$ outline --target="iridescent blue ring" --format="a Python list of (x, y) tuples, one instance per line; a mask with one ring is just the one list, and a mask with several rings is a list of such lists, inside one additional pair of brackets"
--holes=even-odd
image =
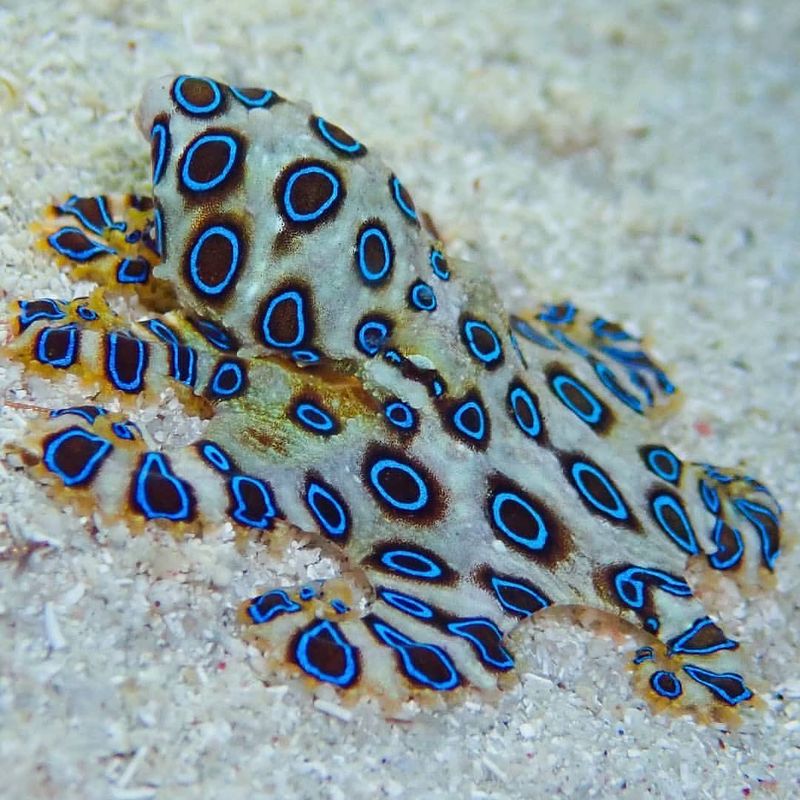
[[(340, 183), (338, 178), (332, 171), (317, 165), (310, 165), (301, 168), (292, 173), (288, 179), (284, 188), (283, 203), (284, 209), (288, 217), (294, 222), (301, 223), (314, 221), (320, 218), (336, 201), (340, 194)], [(291, 193), (295, 183), (298, 179), (309, 174), (317, 174), (323, 176), (331, 183), (331, 191), (329, 197), (312, 212), (304, 213), (298, 213), (291, 202)]]

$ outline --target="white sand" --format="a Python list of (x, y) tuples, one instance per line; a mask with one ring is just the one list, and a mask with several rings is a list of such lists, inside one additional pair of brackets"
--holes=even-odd
[[(302, 98), (380, 151), (438, 222), (453, 252), (485, 262), (512, 302), (566, 296), (650, 334), (688, 400), (665, 437), (683, 453), (728, 465), (743, 459), (783, 500), (791, 526), (800, 519), (798, 392), (800, 369), (800, 160), (797, 147), (800, 4), (783, 2), (597, 0), (548, 2), (393, 2), (104, 0), (0, 3), (0, 259), (6, 296), (71, 296), (68, 282), (32, 246), (27, 226), (48, 199), (63, 192), (147, 190), (147, 152), (130, 119), (144, 80), (164, 72), (199, 71), (233, 82), (270, 85), (290, 97)], [(633, 695), (616, 644), (565, 624), (542, 624), (527, 652), (530, 674), (496, 706), (478, 702), (402, 725), (387, 723), (369, 706), (345, 715), (294, 688), (262, 686), (235, 635), (231, 612), (253, 589), (306, 577), (313, 550), (276, 561), (264, 555), (242, 557), (224, 540), (184, 542), (92, 529), (18, 473), (3, 474), (0, 505), (0, 796), (11, 798), (332, 798), (792, 797), (800, 790), (800, 636), (797, 621), (798, 555), (779, 561), (779, 592), (742, 604), (731, 591), (722, 593), (725, 625), (757, 655), (768, 708), (733, 734), (650, 714)], [(17, 369), (2, 367), (0, 381), (6, 398), (54, 403), (66, 398), (39, 381), (22, 386)], [(23, 430), (21, 414), (5, 408), (0, 434), (7, 440)], [(51, 542), (20, 565), (7, 557), (40, 539)]]

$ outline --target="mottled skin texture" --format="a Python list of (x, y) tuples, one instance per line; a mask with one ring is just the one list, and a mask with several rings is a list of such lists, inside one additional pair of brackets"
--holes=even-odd
[[(410, 697), (425, 699), (506, 685), (514, 664), (505, 635), (531, 614), (556, 605), (600, 610), (641, 630), (642, 646), (634, 660), (638, 687), (656, 705), (723, 720), (754, 698), (743, 677), (739, 647), (713, 623), (683, 577), (690, 556), (753, 587), (772, 571), (779, 549), (779, 507), (766, 488), (748, 476), (682, 460), (658, 440), (652, 418), (672, 406), (676, 391), (660, 367), (620, 327), (563, 303), (509, 316), (482, 268), (448, 259), (434, 229), (390, 170), (348, 133), (270, 91), (235, 89), (209, 79), (180, 76), (156, 81), (146, 91), (136, 119), (152, 146), (154, 198), (71, 198), (53, 208), (43, 229), (43, 246), (104, 288), (83, 301), (21, 301), (14, 306), (16, 338), (8, 355), (51, 377), (72, 371), (103, 398), (154, 401), (171, 386), (191, 411), (212, 418), (201, 441), (169, 454), (159, 453), (124, 415), (69, 408), (34, 426), (23, 448), (30, 468), (58, 492), (98, 508), (107, 519), (125, 518), (136, 529), (148, 521), (194, 533), (227, 520), (267, 541), (296, 530), (314, 533), (342, 557), (347, 576), (321, 585), (267, 591), (245, 604), (240, 614), (245, 636), (261, 648), (273, 670), (333, 685), (346, 696), (375, 695), (389, 708)], [(154, 314), (134, 324), (109, 310), (103, 291), (135, 294)]]

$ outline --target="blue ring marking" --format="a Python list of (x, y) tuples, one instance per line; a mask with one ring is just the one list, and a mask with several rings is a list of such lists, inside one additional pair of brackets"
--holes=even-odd
[(670, 450), (662, 446), (647, 447), (646, 458), (646, 465), (651, 472), (662, 479), (676, 486), (681, 473), (681, 462)]
[(775, 549), (776, 542), (774, 542), (763, 520), (759, 518), (759, 514), (765, 516), (772, 524), (777, 532), (780, 527), (779, 521), (769, 509), (758, 503), (742, 498), (738, 498), (732, 501), (735, 509), (745, 516), (760, 535), (762, 558), (768, 569), (773, 570), (775, 562), (780, 554), (780, 549)]
[[(198, 238), (194, 244), (189, 256), (189, 266), (190, 274), (194, 287), (204, 294), (210, 296), (217, 296), (225, 292), (232, 282), (239, 267), (240, 253), (239, 237), (233, 230), (221, 225), (215, 225), (206, 229)], [(197, 261), (201, 250), (211, 236), (220, 236), (229, 242), (232, 250), (230, 263), (227, 268), (227, 272), (223, 279), (214, 285), (205, 282), (200, 276)]]
[[(601, 513), (620, 521), (627, 521), (630, 516), (627, 506), (620, 493), (608, 477), (598, 468), (586, 462), (574, 461), (570, 471), (574, 484), (584, 499)], [(589, 492), (582, 477), (584, 472), (589, 473), (599, 480), (614, 502), (613, 506), (607, 505)]]
[(435, 378), (431, 386), (431, 390), (435, 398), (441, 397), (444, 393), (445, 389), (441, 381)]
[(638, 341), (615, 323), (610, 322), (600, 317), (596, 317), (591, 324), (591, 330), (595, 336), (612, 341)]
[[(183, 164), (181, 174), (181, 183), (191, 191), (196, 192), (207, 191), (216, 187), (227, 179), (236, 162), (239, 146), (235, 138), (227, 134), (215, 133), (213, 134), (204, 134), (196, 138), (190, 145), (182, 158)], [(208, 181), (196, 181), (190, 177), (191, 162), (198, 149), (204, 145), (220, 141), (228, 147), (228, 155), (227, 162), (221, 171)]]
[(264, 108), (268, 107), (277, 96), (274, 91), (268, 89), (264, 89), (261, 97), (256, 98), (252, 98), (244, 94), (240, 88), (230, 86), (229, 90), (236, 98), (240, 102), (249, 109)]
[(402, 430), (411, 430), (415, 428), (417, 424), (417, 416), (415, 410), (408, 404), (398, 400), (387, 402), (384, 407), (384, 414), (387, 420), (394, 426)]
[[(434, 580), (442, 576), (443, 570), (438, 564), (426, 555), (406, 549), (386, 550), (380, 557), (380, 562), (391, 571), (410, 577), (430, 580)], [(412, 562), (412, 565), (398, 564), (398, 557)]]
[(380, 586), (377, 591), (378, 596), (389, 605), (404, 613), (417, 618), (426, 620), (433, 619), (435, 615), (433, 609), (425, 603), (413, 597), (406, 594), (390, 590)]
[(228, 456), (219, 446), (212, 442), (207, 441), (201, 443), (199, 446), (200, 453), (205, 460), (218, 470), (225, 473), (232, 471), (233, 467)]
[[(500, 491), (492, 499), (490, 510), (494, 524), (507, 537), (529, 550), (536, 551), (542, 550), (548, 544), (549, 534), (545, 521), (541, 515), (528, 501), (511, 491)], [(511, 529), (502, 519), (501, 512), (503, 505), (510, 502), (522, 507), (536, 525), (537, 529), (533, 535), (524, 535)]]
[(646, 404), (653, 407), (655, 397), (652, 389), (637, 370), (631, 368), (627, 371), (629, 380), (644, 394)]
[[(44, 449), (43, 462), (47, 469), (58, 476), (65, 485), (69, 487), (81, 484), (89, 480), (105, 458), (109, 455), (113, 448), (112, 444), (103, 438), (78, 427), (72, 427), (50, 438)], [(97, 449), (92, 454), (83, 464), (77, 473), (70, 474), (61, 469), (56, 462), (58, 450), (68, 441), (76, 438), (85, 440), (93, 445), (97, 445)]]
[[(229, 482), (230, 491), (237, 505), (230, 513), (236, 521), (248, 526), (263, 529), (269, 529), (272, 525), (272, 521), (278, 514), (270, 487), (266, 482), (248, 475), (234, 475)], [(245, 487), (253, 488), (260, 495), (260, 499), (264, 506), (263, 514), (258, 517), (248, 516), (248, 506), (247, 497), (242, 493)]]
[(177, 334), (169, 327), (160, 320), (156, 318), (144, 320), (141, 323), (156, 336), (167, 344), (172, 345), (177, 347), (181, 345), (181, 341)]
[[(275, 617), (283, 613), (295, 613), (301, 610), (301, 606), (293, 601), (284, 590), (274, 590), (252, 599), (247, 608), (247, 614), (255, 624), (261, 624), (269, 622)], [(264, 611), (261, 607), (268, 602), (268, 606)], [(273, 598), (277, 598), (278, 602), (273, 602)]]
[[(63, 302), (52, 298), (44, 298), (36, 300), (22, 300), (18, 301), (18, 306), (20, 310), (18, 321), (21, 332), (34, 322), (42, 319), (55, 320), (63, 319), (66, 315), (65, 311), (58, 306), (60, 302), (63, 306)], [(34, 310), (30, 310), (33, 305)]]
[(692, 597), (692, 591), (688, 584), (682, 579), (660, 570), (642, 567), (632, 566), (620, 571), (614, 578), (615, 590), (622, 601), (631, 608), (640, 609), (644, 607), (646, 582), (648, 578), (657, 584), (657, 588), (675, 596), (684, 597)]
[[(514, 613), (527, 617), (536, 612), (551, 605), (551, 602), (545, 597), (528, 586), (506, 579), (501, 578), (497, 576), (492, 576), (491, 583), (496, 597), (503, 608)], [(508, 590), (519, 592), (530, 597), (539, 608), (533, 610), (514, 604), (507, 595)]]
[[(147, 519), (165, 519), (173, 521), (180, 521), (189, 519), (191, 512), (191, 498), (183, 482), (172, 473), (164, 455), (156, 452), (146, 452), (136, 475), (134, 486), (134, 498), (137, 505)], [(153, 470), (157, 472), (159, 478), (169, 483), (176, 493), (179, 500), (179, 507), (174, 511), (167, 511), (155, 509), (148, 498), (147, 480)]]
[(447, 264), (446, 258), (443, 252), (436, 248), (431, 248), (429, 255), (429, 263), (434, 274), (442, 281), (448, 281), (451, 274)]
[[(717, 548), (717, 551), (708, 557), (711, 565), (714, 569), (725, 570), (735, 567), (740, 561), (744, 553), (744, 544), (739, 530), (727, 525), (724, 520), (717, 518), (710, 537)], [(722, 537), (725, 532), (730, 532), (734, 539), (735, 545), (732, 552), (727, 558), (723, 557), (723, 552), (726, 548), (722, 541)]]
[[(470, 399), (458, 406), (452, 416), (452, 421), (457, 430), (470, 439), (480, 442), (484, 439), (487, 431), (487, 423), (485, 411), (481, 405), (476, 401)], [(478, 419), (478, 425), (477, 429), (468, 427), (463, 421), (463, 415), (471, 410), (477, 411)]]
[(234, 350), (237, 345), (229, 333), (221, 327), (212, 321), (204, 318), (191, 318), (190, 321), (198, 331), (210, 344), (220, 350), (227, 352)]
[[(744, 683), (742, 676), (736, 673), (717, 673), (687, 663), (683, 669), (692, 679), (709, 689), (715, 695), (730, 705), (734, 706), (741, 702), (748, 700), (754, 696), (752, 692)], [(729, 693), (719, 682), (724, 680), (731, 681), (738, 685), (738, 692), (734, 694)]]
[(177, 334), (170, 328), (158, 319), (149, 319), (141, 323), (170, 348), (170, 376), (189, 387), (194, 386), (197, 377), (196, 368), (197, 355), (195, 349), (182, 345)]
[(330, 606), (339, 614), (344, 614), (350, 611), (350, 607), (345, 604), (341, 599), (336, 598), (330, 601)]
[(169, 139), (169, 133), (166, 125), (162, 122), (155, 122), (151, 129), (150, 135), (151, 145), (157, 138), (156, 147), (156, 157), (154, 160), (152, 172), (152, 183), (155, 187), (162, 179), (166, 166), (166, 158)]
[[(451, 660), (443, 650), (435, 645), (418, 642), (406, 636), (385, 623), (375, 620), (371, 626), (377, 636), (388, 646), (396, 651), (400, 656), (404, 671), (411, 679), (437, 691), (446, 691), (454, 688), (459, 685), (460, 681), (458, 674)], [(422, 650), (432, 655), (444, 669), (446, 674), (442, 679), (436, 680), (420, 670), (414, 663), (411, 654), (414, 650)]]
[[(670, 655), (683, 653), (695, 655), (708, 655), (723, 650), (730, 650), (739, 648), (737, 642), (727, 638), (710, 618), (706, 616), (695, 620), (688, 630), (666, 642)], [(691, 640), (709, 626), (717, 630), (721, 639), (705, 647), (692, 646)]]
[(295, 362), (300, 365), (310, 365), (318, 363), (321, 359), (320, 355), (315, 351), (307, 349), (300, 349), (292, 351), (291, 356)]
[[(218, 109), (222, 102), (222, 94), (219, 87), (216, 82), (206, 77), (198, 76), (181, 75), (176, 80), (173, 85), (172, 93), (175, 100), (182, 108), (190, 114), (204, 115), (212, 113)], [(183, 85), (186, 80), (194, 80), (204, 82), (212, 89), (214, 96), (212, 100), (204, 106), (200, 106), (190, 103), (183, 94)]]
[[(321, 620), (315, 625), (305, 630), (298, 640), (295, 650), (296, 663), (309, 675), (323, 682), (330, 683), (342, 687), (348, 686), (357, 678), (358, 670), (356, 655), (357, 650), (346, 639), (335, 624), (328, 620)], [(343, 671), (339, 674), (331, 673), (315, 665), (309, 658), (309, 648), (313, 640), (324, 636), (323, 640), (327, 646), (334, 645), (341, 650), (344, 658)]]
[(644, 620), (644, 628), (652, 633), (656, 633), (660, 627), (660, 622), (658, 618), (654, 616), (651, 616)]
[(160, 256), (164, 256), (164, 232), (163, 213), (160, 205), (157, 205), (154, 210), (153, 221), (155, 231), (154, 240), (154, 244), (155, 252)]
[[(292, 173), (287, 180), (283, 196), (283, 208), (288, 217), (294, 222), (301, 223), (316, 221), (334, 204), (339, 197), (341, 191), (339, 178), (332, 171), (317, 165), (311, 165), (302, 168)], [(314, 211), (303, 214), (299, 213), (294, 209), (291, 199), (291, 192), (296, 182), (299, 178), (309, 174), (318, 174), (328, 179), (331, 185), (331, 192), (328, 198)]]
[(706, 475), (719, 483), (725, 484), (733, 481), (733, 477), (720, 472), (713, 464), (699, 462), (698, 466), (702, 467)]
[(639, 665), (647, 661), (655, 661), (655, 656), (653, 648), (649, 646), (638, 648), (633, 659), (632, 664)]
[[(146, 283), (149, 278), (150, 270), (150, 265), (145, 259), (138, 257), (134, 259), (126, 258), (121, 260), (117, 267), (116, 279), (119, 283), (126, 284)], [(131, 271), (131, 268), (138, 268), (138, 271)]]
[[(210, 385), (210, 391), (215, 397), (224, 398), (232, 397), (241, 392), (245, 382), (245, 374), (241, 365), (234, 361), (223, 361), (218, 364), (213, 375)], [(223, 380), (230, 380), (232, 377), (234, 384), (229, 387), (223, 385)]]
[(115, 422), (111, 426), (113, 433), (119, 438), (125, 440), (131, 440), (135, 439), (135, 436), (129, 428), (127, 423)]
[(641, 401), (636, 397), (623, 389), (618, 382), (615, 373), (605, 363), (596, 359), (592, 359), (592, 365), (596, 374), (604, 386), (618, 399), (636, 413), (643, 414), (643, 407)]
[[(540, 434), (542, 430), (542, 424), (540, 415), (533, 396), (527, 388), (520, 384), (513, 384), (508, 395), (508, 404), (517, 425), (523, 433), (533, 439), (537, 438)], [(530, 415), (532, 421), (529, 423), (523, 419), (518, 408), (518, 403), (522, 403)]]
[(658, 670), (651, 675), (650, 680), (650, 685), (654, 692), (661, 696), (671, 700), (680, 696), (683, 692), (682, 685), (680, 681), (673, 672), (662, 670)]
[(142, 237), (142, 230), (134, 230), (125, 236), (126, 243), (130, 244), (134, 244), (140, 241)]
[(365, 150), (363, 144), (355, 140), (352, 143), (348, 144), (335, 138), (328, 129), (328, 123), (322, 117), (313, 117), (313, 124), (324, 140), (337, 150), (351, 156), (357, 155)]
[[(591, 426), (597, 425), (602, 420), (604, 408), (602, 404), (591, 391), (575, 378), (564, 374), (558, 374), (552, 377), (552, 388), (559, 400), (580, 419)], [(585, 412), (575, 405), (563, 389), (564, 384), (571, 386), (581, 394), (591, 407), (591, 412)]]
[(558, 329), (550, 331), (552, 338), (557, 342), (561, 343), (568, 349), (588, 360), (592, 357), (591, 351), (576, 342), (561, 330)]
[[(380, 458), (371, 465), (369, 475), (370, 483), (382, 498), (392, 507), (400, 511), (417, 512), (424, 508), (429, 500), (429, 490), (424, 480), (411, 465), (389, 458)], [(416, 485), (418, 492), (418, 497), (412, 501), (399, 500), (391, 495), (379, 482), (381, 474), (387, 469), (400, 471), (409, 477)]]
[[(501, 670), (511, 670), (514, 666), (514, 659), (501, 643), (503, 636), (502, 632), (495, 623), (488, 619), (482, 618), (469, 618), (447, 623), (447, 630), (456, 635), (467, 640), (474, 646), (483, 662)], [(493, 636), (497, 636), (497, 647), (500, 658), (496, 657), (489, 652), (485, 644), (478, 635), (469, 630), (477, 627), (487, 628)]]
[(84, 305), (76, 306), (76, 312), (80, 318), (88, 322), (95, 321), (99, 318), (99, 314), (92, 309)]
[[(47, 237), (47, 241), (54, 250), (63, 256), (77, 262), (84, 262), (88, 261), (102, 253), (111, 254), (116, 254), (116, 250), (91, 240), (79, 228), (72, 226), (64, 226)], [(60, 244), (60, 238), (66, 234), (79, 234), (86, 242), (89, 246), (81, 250), (77, 250)]]
[(391, 349), (384, 351), (383, 355), (384, 359), (392, 363), (397, 365), (401, 364), (405, 361), (404, 357), (399, 354), (396, 350)]
[(437, 307), (437, 302), (435, 294), (432, 288), (426, 283), (422, 281), (417, 281), (412, 286), (409, 293), (409, 301), (413, 307), (417, 310), (428, 312), (433, 312)]
[(511, 329), (527, 340), (544, 348), (550, 350), (556, 350), (560, 349), (558, 345), (552, 341), (545, 335), (534, 328), (525, 320), (514, 315), (510, 315)]
[(716, 488), (709, 485), (704, 479), (700, 479), (698, 488), (703, 504), (710, 513), (716, 515), (720, 509), (721, 504), (718, 492)]
[[(642, 349), (633, 351), (611, 346), (604, 346), (599, 349), (612, 359), (629, 368), (629, 373), (632, 380), (642, 372), (651, 374), (656, 380), (660, 389), (667, 395), (673, 394), (677, 390), (667, 376), (650, 358)], [(638, 385), (649, 393), (645, 383), (639, 378)], [(652, 396), (648, 400), (652, 405)]]
[(574, 321), (577, 313), (577, 307), (572, 303), (568, 301), (561, 304), (552, 304), (545, 306), (543, 310), (537, 315), (538, 319), (544, 322), (559, 325), (566, 325)]
[(326, 411), (315, 404), (308, 402), (300, 402), (293, 409), (293, 413), (296, 419), (305, 427), (315, 432), (325, 434), (334, 432), (338, 429), (338, 425), (335, 419)]
[(776, 505), (779, 513), (783, 513), (780, 505), (770, 491), (763, 483), (748, 475), (744, 475), (739, 477), (757, 492), (766, 494)]
[[(116, 331), (112, 331), (107, 334), (108, 351), (107, 356), (107, 367), (112, 381), (117, 389), (127, 392), (139, 392), (143, 386), (143, 379), (148, 360), (146, 344), (141, 340), (130, 336), (124, 336)], [(132, 379), (128, 381), (123, 381), (119, 374), (117, 366), (117, 356), (118, 341), (121, 337), (135, 344), (137, 351), (137, 359), (136, 368)]]
[(318, 596), (316, 589), (313, 586), (307, 585), (301, 588), (299, 592), (300, 599), (304, 601), (308, 601)]
[[(344, 537), (350, 529), (349, 515), (343, 501), (333, 489), (316, 480), (310, 480), (307, 485), (304, 496), (305, 503), (316, 521), (327, 535), (336, 538)], [(328, 513), (329, 509), (321, 505), (320, 501), (330, 505), (336, 516), (332, 519)]]
[(528, 370), (528, 365), (527, 361), (524, 356), (519, 345), (517, 338), (513, 331), (509, 328), (508, 335), (510, 340), (513, 348), (518, 359), (522, 365), (524, 369)]
[[(369, 283), (378, 284), (384, 280), (393, 266), (393, 251), (387, 233), (376, 225), (364, 228), (359, 235), (356, 251), (356, 258), (359, 271), (364, 280)], [(376, 237), (383, 251), (384, 259), (383, 266), (376, 271), (371, 271), (368, 266), (365, 253), (367, 241), (372, 237)]]
[[(674, 496), (664, 493), (652, 497), (650, 505), (653, 516), (661, 528), (675, 544), (688, 554), (693, 555), (697, 554), (699, 550), (695, 534), (684, 508)], [(682, 530), (674, 530), (669, 524), (664, 514), (667, 509), (672, 511), (678, 517)]]
[(94, 406), (87, 405), (83, 406), (66, 407), (52, 410), (49, 415), (49, 418), (57, 418), (66, 415), (72, 415), (79, 416), (90, 424), (93, 424), (99, 416), (103, 416), (108, 413), (105, 408)]
[[(57, 368), (68, 368), (74, 363), (77, 356), (78, 344), (78, 330), (76, 325), (73, 323), (55, 328), (47, 327), (42, 329), (38, 334), (36, 346), (36, 357), (39, 362)], [(68, 338), (66, 352), (60, 357), (50, 359), (47, 354), (47, 339), (52, 335), (57, 335), (65, 332)]]
[(390, 191), (393, 199), (401, 212), (414, 222), (418, 221), (417, 213), (413, 206), (408, 204), (403, 198), (404, 188), (396, 176), (391, 175), (389, 182)]
[[(76, 217), (85, 228), (99, 235), (103, 235), (106, 227), (114, 230), (125, 231), (127, 227), (126, 223), (122, 221), (115, 223), (109, 214), (105, 197), (101, 195), (89, 198), (81, 198), (76, 195), (72, 195), (65, 203), (57, 206), (57, 210), (62, 213)], [(103, 223), (102, 227), (92, 222), (76, 203), (82, 200), (94, 201)]]
[[(462, 331), (468, 347), (473, 356), (482, 363), (489, 365), (499, 361), (502, 357), (502, 347), (499, 338), (492, 328), (486, 323), (478, 320), (468, 319), (463, 322)], [(480, 350), (475, 340), (475, 330), (477, 329), (489, 335), (492, 341), (492, 348), (487, 352)]]
[(389, 327), (384, 321), (373, 319), (368, 319), (361, 322), (356, 332), (356, 339), (359, 347), (366, 355), (373, 356), (379, 352), (390, 335), (391, 332)]
[[(270, 301), (264, 313), (261, 324), (261, 328), (265, 343), (269, 346), (282, 349), (294, 348), (303, 342), (306, 335), (306, 328), (304, 298), (299, 291), (292, 289), (281, 292)], [(273, 337), (269, 330), (270, 321), (277, 305), (286, 302), (294, 303), (297, 333), (291, 341), (279, 341)]]

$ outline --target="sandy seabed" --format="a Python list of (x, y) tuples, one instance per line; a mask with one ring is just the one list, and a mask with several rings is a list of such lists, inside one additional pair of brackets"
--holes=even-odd
[[(289, 97), (302, 98), (382, 153), (437, 221), (452, 253), (484, 263), (513, 307), (565, 296), (648, 335), (688, 399), (663, 434), (679, 453), (721, 464), (746, 463), (782, 499), (790, 530), (800, 519), (798, 389), (800, 385), (800, 161), (797, 144), (800, 103), (800, 5), (786, 2), (603, 1), (425, 2), (164, 2), (0, 2), (0, 264), (5, 297), (71, 296), (77, 289), (33, 247), (28, 226), (48, 200), (66, 193), (147, 191), (148, 157), (130, 118), (146, 79), (167, 72), (199, 72), (240, 84), (269, 85)], [(403, 724), (389, 723), (369, 705), (350, 711), (315, 701), (295, 687), (262, 685), (234, 629), (233, 609), (255, 589), (303, 580), (322, 568), (314, 550), (293, 550), (283, 559), (236, 551), (224, 537), (174, 543), (168, 535), (130, 538), (122, 530), (100, 530), (50, 501), (28, 478), (4, 467), (0, 490), (0, 796), (11, 798), (332, 798), (500, 798), (585, 797), (790, 798), (800, 793), (800, 635), (796, 620), (800, 558), (788, 552), (779, 563), (777, 591), (745, 602), (731, 589), (720, 591), (720, 616), (755, 656), (767, 707), (732, 733), (650, 713), (631, 691), (621, 645), (565, 623), (542, 622), (528, 638), (522, 684), (494, 704), (476, 701)], [(6, 400), (57, 406), (79, 399), (74, 387), (53, 387), (2, 364), (0, 382)], [(153, 433), (169, 445), (173, 407), (142, 414)], [(5, 406), (0, 429), (4, 442), (19, 437), (26, 418)], [(20, 561), (26, 543), (48, 543)]]

